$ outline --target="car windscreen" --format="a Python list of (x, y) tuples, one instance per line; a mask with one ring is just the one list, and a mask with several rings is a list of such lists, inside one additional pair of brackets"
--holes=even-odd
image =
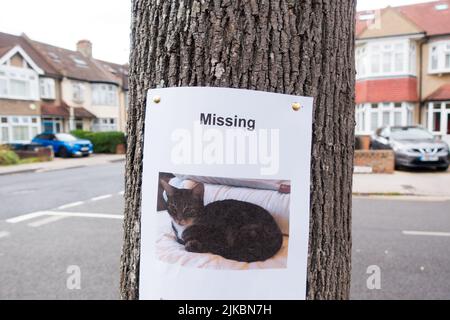
[(56, 136), (57, 140), (61, 141), (72, 142), (77, 140), (77, 138), (70, 134), (60, 133), (61, 134), (56, 134)]
[(433, 139), (434, 137), (431, 133), (425, 130), (420, 128), (409, 127), (407, 128), (391, 128), (391, 138), (394, 140), (420, 140)]

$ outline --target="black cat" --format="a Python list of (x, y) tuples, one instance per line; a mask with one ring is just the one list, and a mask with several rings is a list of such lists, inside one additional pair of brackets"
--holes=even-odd
[(246, 262), (264, 261), (274, 256), (281, 249), (283, 238), (280, 229), (269, 212), (261, 207), (251, 203), (234, 200), (217, 201), (204, 206), (203, 200), (204, 192), (204, 185), (199, 183), (192, 189), (178, 189), (161, 180), (161, 184), (167, 195), (167, 202), (168, 212), (172, 219), (172, 227), (175, 233), (177, 242), (184, 245), (187, 251), (199, 253), (213, 253), (232, 260)]

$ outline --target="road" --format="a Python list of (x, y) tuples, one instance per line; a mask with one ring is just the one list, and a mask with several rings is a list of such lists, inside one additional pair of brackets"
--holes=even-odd
[[(124, 162), (106, 165), (41, 173), (26, 173), (0, 177), (0, 299), (117, 299), (119, 295), (118, 287), (120, 254), (122, 239), (122, 229), (123, 199), (122, 193), (124, 186), (123, 173)], [(10, 223), (5, 220), (37, 212), (38, 216), (26, 220)], [(78, 217), (54, 216), (46, 214), (39, 215), (40, 211), (49, 212), (79, 213)], [(79, 274), (81, 283), (73, 282), (71, 276)], [(83, 213), (97, 214), (83, 217)]]
[[(118, 299), (119, 263), (122, 239), (123, 187), (123, 162), (106, 165), (42, 173), (25, 173), (0, 177), (0, 299)], [(441, 299), (450, 298), (450, 202), (442, 202), (363, 198), (355, 198), (353, 220), (353, 248), (352, 299)], [(380, 289), (369, 290), (367, 286), (367, 269), (374, 265), (379, 267), (381, 274)]]

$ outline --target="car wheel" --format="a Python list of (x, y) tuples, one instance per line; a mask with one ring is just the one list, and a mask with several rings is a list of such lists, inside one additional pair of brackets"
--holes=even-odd
[(63, 158), (65, 158), (69, 157), (69, 153), (67, 149), (65, 147), (61, 147), (59, 151), (59, 156)]
[(449, 166), (448, 165), (445, 167), (439, 167), (438, 166), (437, 171), (444, 172), (448, 170)]

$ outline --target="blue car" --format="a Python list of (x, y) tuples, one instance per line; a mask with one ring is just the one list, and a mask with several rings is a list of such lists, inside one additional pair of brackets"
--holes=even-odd
[(51, 146), (55, 154), (63, 158), (75, 156), (88, 156), (93, 153), (93, 145), (90, 140), (85, 140), (79, 139), (74, 136), (70, 134), (64, 133), (42, 133), (35, 137), (31, 142), (46, 146)]

